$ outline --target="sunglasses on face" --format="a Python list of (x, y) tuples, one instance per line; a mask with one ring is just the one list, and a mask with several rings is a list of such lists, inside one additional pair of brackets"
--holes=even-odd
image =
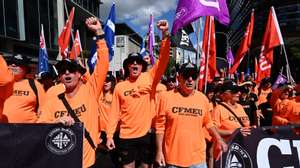
[(175, 77), (174, 79), (172, 78), (173, 79), (169, 79), (166, 81), (175, 83), (176, 81)]
[(141, 60), (133, 60), (128, 63), (130, 64), (134, 64), (135, 61), (136, 63), (137, 64), (142, 64), (143, 61)]
[(66, 67), (62, 67), (59, 69), (58, 70), (58, 74), (65, 74), (68, 69), (69, 74), (70, 73), (74, 73), (78, 70), (74, 67), (72, 66), (68, 66)]
[(181, 74), (181, 76), (184, 78), (182, 79), (188, 80), (191, 76), (193, 80), (196, 80), (198, 76), (198, 74), (194, 72), (190, 71), (191, 72), (186, 72)]

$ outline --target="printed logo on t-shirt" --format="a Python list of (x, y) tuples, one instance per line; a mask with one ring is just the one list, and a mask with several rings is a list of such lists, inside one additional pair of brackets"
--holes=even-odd
[(111, 105), (112, 103), (112, 101), (106, 100), (104, 97), (103, 99), (102, 97), (101, 102), (107, 105)]
[[(87, 111), (87, 110), (84, 104), (79, 107), (74, 109), (73, 110), (78, 117), (79, 117), (83, 114), (82, 113)], [(57, 111), (54, 113), (54, 117), (57, 118), (65, 116), (69, 116), (68, 111), (64, 110), (62, 111)]]
[(172, 112), (175, 114), (189, 116), (193, 116), (197, 117), (198, 116), (202, 116), (202, 109), (193, 108), (181, 107), (172, 107)]
[(14, 96), (29, 96), (29, 91), (18, 90), (14, 90), (13, 93)]
[(45, 144), (48, 150), (54, 154), (59, 155), (64, 155), (68, 153), (74, 149), (76, 145), (76, 137), (73, 131), (69, 128), (53, 128), (48, 134), (45, 140)]
[(128, 96), (134, 93), (136, 91), (133, 89), (129, 90), (124, 92), (124, 96)]
[[(232, 121), (238, 122), (237, 118), (234, 116), (229, 116), (229, 120)], [(249, 121), (248, 117), (246, 116), (242, 117), (240, 117), (238, 118), (242, 121)]]

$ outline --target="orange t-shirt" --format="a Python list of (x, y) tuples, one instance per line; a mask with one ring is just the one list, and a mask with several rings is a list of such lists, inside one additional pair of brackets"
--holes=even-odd
[(22, 80), (14, 83), (13, 88), (13, 95), (11, 96), (7, 99), (6, 100), (4, 104), (3, 115), (3, 120), (7, 120), (8, 123), (34, 123), (37, 121), (38, 115), (40, 111), (43, 107), (45, 103), (45, 92), (42, 85), (37, 81), (34, 81), (37, 89), (38, 91), (38, 95), (39, 107), (36, 112), (36, 96), (34, 92), (29, 83), (28, 79), (24, 79)]
[(1, 118), (3, 110), (4, 101), (10, 96), (12, 95), (13, 91), (14, 76), (13, 75), (11, 71), (9, 70), (7, 65), (5, 61), (2, 56), (1, 54), (0, 56), (0, 94), (0, 121), (1, 123)]
[[(205, 135), (205, 139), (208, 141), (212, 141), (212, 137), (209, 132), (207, 128), (205, 127), (203, 127), (204, 135)], [(212, 114), (214, 107), (213, 103), (211, 102), (209, 102), (209, 115), (213, 115)]]
[(169, 60), (169, 56), (170, 40), (168, 39), (162, 41), (159, 60), (156, 63), (148, 72), (144, 72), (140, 74), (136, 81), (132, 81), (126, 80), (117, 84), (114, 91), (113, 95), (112, 108), (109, 114), (109, 120), (107, 124), (107, 138), (112, 138), (117, 126), (119, 121), (120, 131), (120, 138), (128, 139), (142, 137), (148, 132), (151, 127), (152, 120), (155, 115), (155, 100), (156, 87), (159, 82), (161, 77), (164, 72)]
[[(212, 116), (214, 123), (218, 129), (227, 130), (234, 130), (238, 128), (242, 127), (242, 126), (233, 114), (228, 110), (224, 107), (222, 105), (218, 104), (215, 108), (213, 112)], [(236, 108), (234, 108), (228, 104), (224, 102), (222, 102), (226, 105), (231, 109), (242, 122), (244, 125), (245, 126), (250, 126), (250, 121), (242, 106), (240, 104), (236, 103)]]
[(102, 93), (99, 99), (100, 116), (99, 117), (100, 127), (100, 131), (108, 132), (107, 131), (106, 126), (109, 119), (108, 117), (111, 110), (112, 98), (113, 97), (111, 92), (110, 91), (105, 94)]
[(265, 90), (261, 89), (260, 95), (258, 97), (258, 103), (257, 101), (258, 105), (259, 105), (263, 103), (267, 102), (267, 95), (272, 92), (272, 88), (269, 88)]
[(289, 114), (289, 111), (291, 111), (292, 105), (292, 100), (287, 99), (281, 100), (279, 98), (274, 106), (273, 111), (274, 113), (272, 119), (272, 125), (286, 125), (288, 123), (288, 119), (287, 118)]
[[(95, 70), (87, 82), (82, 84), (79, 89), (77, 93), (72, 97), (65, 96), (68, 102), (80, 120), (80, 121), (84, 123), (84, 127), (88, 130), (93, 141), (95, 145), (99, 144), (100, 140), (98, 136), (99, 134), (99, 117), (99, 109), (98, 102), (100, 94), (102, 90), (108, 69), (109, 65), (108, 50), (106, 46), (106, 42), (103, 40), (99, 40), (97, 43), (97, 62)], [(62, 102), (57, 96), (53, 95), (53, 97), (47, 101), (46, 105), (41, 114), (39, 118), (38, 122), (43, 123), (51, 123), (56, 122), (57, 119), (69, 114)], [(94, 164), (95, 160), (95, 152), (90, 145), (84, 137), (83, 146), (83, 167), (85, 168), (90, 166)], [(56, 87), (54, 87), (50, 94), (58, 93), (63, 89), (60, 85)], [(56, 88), (60, 91), (55, 91)]]
[(206, 162), (206, 147), (205, 136), (203, 131), (203, 127), (210, 128), (214, 126), (209, 113), (209, 102), (205, 95), (195, 90), (194, 94), (187, 97), (182, 96), (177, 90), (167, 94), (164, 94), (163, 103), (161, 103), (161, 107), (155, 123), (156, 134), (164, 133), (163, 147), (163, 151), (165, 156), (166, 163), (182, 167), (188, 167), (194, 164)]
[(287, 109), (287, 113), (288, 113), (286, 118), (287, 118), (288, 121), (300, 123), (300, 103), (298, 103), (294, 101), (290, 101), (290, 103), (288, 105)]

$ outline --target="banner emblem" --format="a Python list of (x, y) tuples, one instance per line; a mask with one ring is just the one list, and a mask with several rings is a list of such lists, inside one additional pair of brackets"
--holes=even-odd
[(48, 134), (45, 140), (45, 144), (48, 150), (53, 153), (57, 155), (64, 155), (68, 153), (73, 150), (76, 145), (76, 137), (74, 133), (71, 129), (67, 128), (68, 129), (62, 128), (54, 128), (56, 129), (52, 129)]
[(230, 145), (228, 153), (226, 160), (225, 168), (253, 168), (253, 165), (250, 156), (245, 149), (242, 148), (239, 144), (235, 143), (234, 143)]

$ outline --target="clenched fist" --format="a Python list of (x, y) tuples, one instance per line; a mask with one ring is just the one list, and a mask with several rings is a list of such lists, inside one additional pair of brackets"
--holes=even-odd
[(89, 17), (91, 18), (87, 18), (85, 22), (85, 23), (88, 28), (89, 29), (95, 33), (97, 35), (101, 35), (105, 33), (103, 31), (101, 25), (99, 21), (96, 17)]
[(166, 20), (159, 20), (157, 23), (157, 28), (161, 30), (163, 32), (168, 31), (169, 26), (168, 25), (168, 21)]

